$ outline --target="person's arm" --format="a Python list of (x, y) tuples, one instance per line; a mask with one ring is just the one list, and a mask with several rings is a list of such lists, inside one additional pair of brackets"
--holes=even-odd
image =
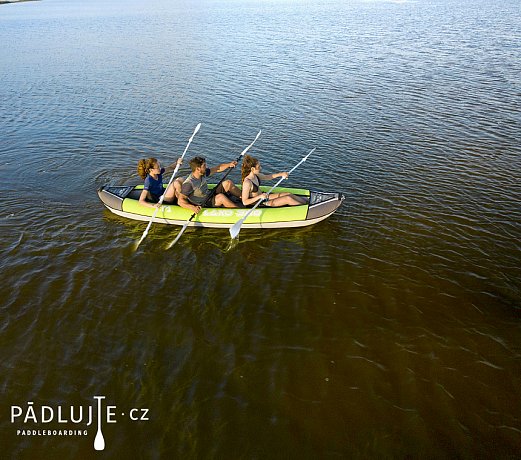
[(188, 197), (193, 193), (193, 188), (191, 183), (187, 182), (182, 184), (180, 193), (178, 197), (178, 204), (182, 207), (191, 210), (196, 213), (200, 213), (201, 207), (195, 205), (190, 202)]
[(159, 207), (159, 203), (156, 203), (154, 204), (147, 201), (146, 200), (148, 193), (148, 191), (144, 189), (143, 189), (139, 198), (139, 204), (146, 207), (150, 208), (154, 208)]
[(252, 185), (250, 180), (245, 179), (243, 183), (241, 196), (242, 202), (244, 206), (248, 206), (251, 205), (260, 200), (266, 198), (266, 193), (262, 193), (256, 196), (250, 198), (251, 185)]
[(210, 175), (221, 172), (229, 168), (234, 168), (237, 164), (236, 160), (231, 162), (227, 163), (223, 163), (210, 169), (210, 173), (207, 175)]
[(178, 164), (180, 167), (182, 163), (182, 158), (178, 158), (178, 160), (165, 168), (165, 173), (173, 172)]
[(274, 179), (278, 177), (283, 177), (287, 179), (288, 175), (289, 176), (288, 172), (278, 172), (280, 173), (266, 174), (258, 174), (258, 177), (262, 180), (270, 180)]
[(201, 206), (198, 206), (194, 205), (189, 201), (187, 196), (181, 193), (178, 198), (178, 204), (182, 207), (190, 210), (197, 214), (201, 211)]

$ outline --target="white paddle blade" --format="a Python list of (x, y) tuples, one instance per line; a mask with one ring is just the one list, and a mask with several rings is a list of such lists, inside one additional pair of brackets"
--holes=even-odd
[(231, 236), (232, 239), (235, 239), (238, 235), (241, 229), (242, 224), (244, 221), (244, 219), (239, 219), (231, 228), (230, 226), (229, 232)]
[(188, 223), (185, 223), (177, 236), (172, 242), (168, 244), (166, 248), (167, 250), (171, 248), (172, 246), (176, 244), (178, 240), (179, 240), (186, 229), (188, 225)]
[[(152, 220), (148, 223), (148, 224), (146, 228), (138, 242), (134, 245), (134, 250), (135, 252), (138, 248), (140, 244), (141, 244), (148, 234), (149, 230), (151, 226)], [(153, 220), (153, 217), (152, 218)]]
[(94, 445), (94, 449), (98, 451), (101, 451), (105, 449), (105, 441), (102, 433), (101, 430), (98, 430), (95, 438)]
[(134, 247), (134, 250), (137, 250), (144, 239), (146, 238), (147, 234), (148, 233), (143, 233), (141, 237), (137, 242)]
[(252, 143), (251, 142), (250, 147), (255, 143), (261, 134), (261, 130), (260, 129)]
[[(250, 210), (229, 229), (230, 234), (233, 240), (234, 240), (239, 233), (242, 225), (248, 217), (264, 200), (259, 200)], [(275, 186), (270, 189), (271, 190), (267, 193), (269, 194), (273, 190)]]
[(259, 130), (259, 131), (252, 143), (247, 146), (242, 152), (240, 155), (241, 156), (243, 156), (254, 144), (259, 137), (261, 133), (261, 130)]

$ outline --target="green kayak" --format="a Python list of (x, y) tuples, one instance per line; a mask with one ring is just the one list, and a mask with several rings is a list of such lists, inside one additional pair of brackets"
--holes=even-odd
[[(344, 200), (344, 196), (340, 193), (328, 193), (312, 191), (304, 189), (278, 187), (272, 193), (287, 192), (310, 198), (308, 204), (296, 206), (272, 207), (257, 207), (248, 217), (242, 226), (244, 228), (283, 228), (308, 226), (324, 220), (336, 211)], [(113, 213), (133, 220), (149, 221), (155, 210), (141, 205), (138, 200), (144, 185), (136, 186), (103, 186), (98, 191), (98, 195), (105, 206)], [(250, 208), (203, 208), (199, 214), (190, 222), (190, 226), (224, 228), (229, 228), (246, 214)], [(159, 209), (154, 218), (154, 222), (167, 224), (182, 225), (191, 217), (192, 211), (176, 205), (166, 204)], [(270, 187), (261, 185), (261, 191), (265, 192), (269, 191)], [(209, 184), (210, 189), (216, 185)]]

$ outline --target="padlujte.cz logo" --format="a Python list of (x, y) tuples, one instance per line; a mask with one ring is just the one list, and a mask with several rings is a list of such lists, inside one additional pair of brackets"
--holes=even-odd
[[(143, 408), (133, 408), (120, 412), (116, 405), (103, 405), (104, 396), (94, 396), (95, 408), (91, 405), (85, 406), (51, 406), (47, 405), (35, 406), (33, 402), (28, 402), (25, 406), (11, 405), (11, 424), (19, 425), (15, 432), (19, 436), (89, 436), (89, 430), (85, 427), (90, 427), (95, 419), (97, 423), (97, 429), (93, 443), (95, 450), (105, 450), (105, 441), (102, 430), (103, 423), (118, 423), (118, 418), (127, 419), (133, 422), (149, 420), (149, 409)], [(64, 427), (57, 429), (48, 429), (44, 427), (57, 423)]]

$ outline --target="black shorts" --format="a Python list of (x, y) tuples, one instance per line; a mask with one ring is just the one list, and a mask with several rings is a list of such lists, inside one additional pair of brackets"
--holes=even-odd
[(215, 206), (214, 197), (212, 197), (211, 202), (212, 203), (206, 202), (207, 200), (205, 199), (202, 204), (198, 204), (193, 202), (192, 200), (188, 199), (189, 203), (193, 205), (194, 206), (199, 206), (202, 208), (204, 204), (206, 208), (207, 207), (211, 207), (210, 208)]
[[(161, 196), (153, 194), (149, 192), (149, 199), (146, 201), (150, 201), (153, 203), (158, 203)], [(178, 202), (177, 197), (174, 197), (174, 200), (171, 202), (163, 201), (163, 204), (168, 205), (177, 205)], [(151, 196), (151, 200), (150, 198)]]
[[(189, 199), (190, 203), (195, 206), (198, 206), (212, 208), (216, 207), (216, 204), (215, 199), (216, 195), (217, 194), (213, 193), (210, 201), (206, 197), (202, 204), (197, 204), (192, 201)], [(225, 195), (227, 197), (232, 201), (236, 202), (236, 198), (232, 195), (227, 193), (227, 192), (222, 191), (221, 193)], [(235, 204), (243, 204), (240, 201)], [(211, 192), (208, 193), (212, 193), (212, 190)]]

